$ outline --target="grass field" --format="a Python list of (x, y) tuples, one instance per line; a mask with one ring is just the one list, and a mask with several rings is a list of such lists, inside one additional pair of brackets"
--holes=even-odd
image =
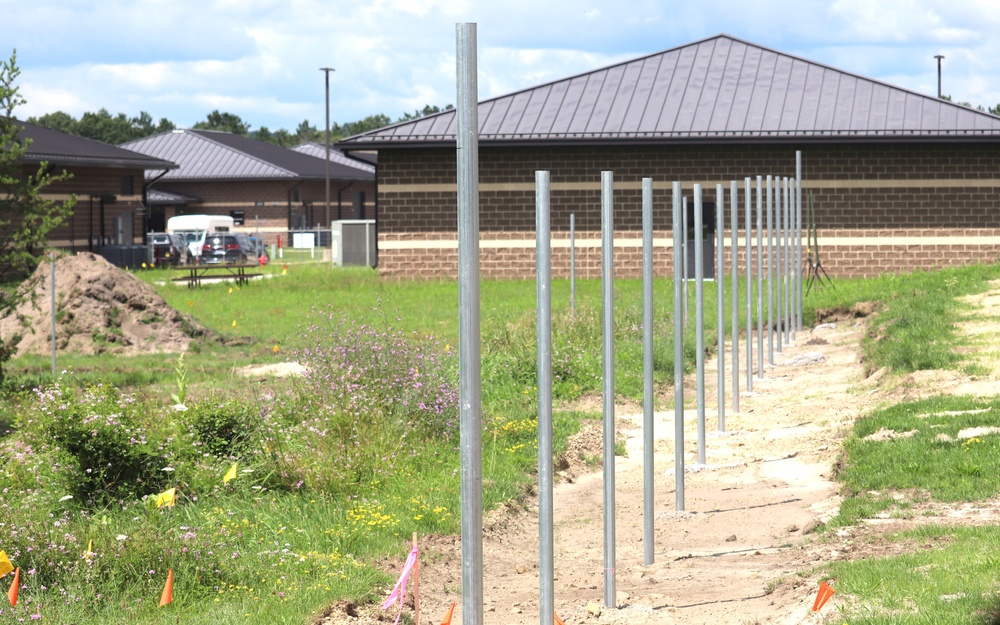
[[(457, 293), (454, 281), (385, 281), (369, 270), (336, 270), (322, 264), (275, 263), (266, 269), (268, 277), (239, 289), (222, 283), (191, 290), (170, 284), (171, 271), (138, 272), (174, 306), (217, 332), (222, 340), (197, 343), (180, 361), (173, 354), (118, 358), (60, 355), (59, 369), (68, 373), (52, 378), (47, 357), (24, 357), (7, 363), (8, 383), (0, 413), (0, 546), (29, 574), (20, 607), (0, 613), (0, 623), (40, 614), (47, 622), (166, 622), (179, 611), (187, 623), (301, 622), (329, 603), (345, 596), (360, 601), (375, 598), (390, 580), (371, 563), (386, 557), (403, 557), (411, 533), (456, 533), (458, 526), (458, 461), (455, 421)], [(485, 506), (522, 496), (536, 466), (534, 282), (486, 280), (481, 283)], [(883, 301), (866, 357), (900, 372), (929, 365), (962, 366), (951, 354), (954, 296), (980, 289), (999, 272), (994, 266), (877, 279), (841, 281), (806, 298), (807, 323), (822, 309), (846, 309), (858, 301)], [(601, 390), (600, 282), (578, 280), (576, 314), (568, 311), (569, 283), (558, 279), (553, 284), (556, 452), (590, 414), (573, 411), (574, 401)], [(623, 398), (641, 398), (641, 285), (639, 280), (616, 280), (616, 389)], [(662, 384), (673, 377), (672, 284), (657, 280), (655, 377)], [(311, 376), (263, 383), (238, 373), (242, 366), (290, 361), (310, 362)], [(155, 607), (167, 567), (175, 572), (173, 613)], [(706, 288), (706, 346), (715, 347), (715, 290)], [(943, 346), (945, 357), (913, 359), (913, 344), (928, 340)], [(156, 508), (154, 495), (172, 486), (178, 489), (177, 505)], [(685, 337), (685, 363), (694, 366), (693, 326)], [(111, 475), (101, 462), (110, 457), (133, 473)], [(222, 476), (237, 462), (238, 479), (223, 485)], [(920, 297), (940, 297), (941, 306), (921, 305)], [(977, 459), (982, 472), (993, 466)]]

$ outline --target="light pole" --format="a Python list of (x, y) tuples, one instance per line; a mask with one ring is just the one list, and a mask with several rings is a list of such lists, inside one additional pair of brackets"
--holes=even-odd
[(938, 98), (941, 99), (943, 94), (942, 93), (942, 66), (941, 62), (945, 57), (939, 54), (934, 57), (937, 61), (938, 83)]
[(336, 70), (334, 68), (324, 67), (319, 70), (325, 72), (325, 95), (326, 113), (325, 136), (326, 163), (325, 178), (325, 218), (324, 227), (330, 227), (331, 222), (330, 219), (330, 130), (329, 107), (329, 73)]

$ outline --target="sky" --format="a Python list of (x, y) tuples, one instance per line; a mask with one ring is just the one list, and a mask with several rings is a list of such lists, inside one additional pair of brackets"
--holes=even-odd
[(720, 33), (928, 95), (937, 95), (937, 55), (942, 55), (942, 92), (957, 101), (990, 107), (1000, 103), (1000, 2), (993, 0), (597, 0), (197, 0), (0, 0), (0, 58), (7, 59), (16, 48), (21, 94), (28, 102), (15, 112), (20, 119), (62, 110), (76, 117), (102, 108), (132, 117), (145, 110), (156, 120), (165, 117), (183, 129), (205, 119), (213, 109), (236, 114), (253, 128), (294, 130), (303, 119), (322, 129), (325, 123), (325, 82), (321, 67), (330, 67), (330, 121), (345, 123), (380, 113), (394, 119), (428, 104), (442, 106), (456, 103), (456, 23), (477, 23), (479, 98), (483, 100), (697, 41)]

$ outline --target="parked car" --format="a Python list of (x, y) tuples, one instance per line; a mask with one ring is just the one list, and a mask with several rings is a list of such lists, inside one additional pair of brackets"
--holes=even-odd
[(153, 251), (153, 262), (154, 266), (187, 264), (189, 261), (189, 251), (183, 236), (179, 234), (169, 233), (152, 233), (148, 239)]
[(202, 248), (200, 257), (202, 263), (247, 263), (250, 258), (254, 258), (254, 251), (247, 236), (242, 234), (210, 234), (206, 238)]
[(262, 266), (268, 264), (270, 259), (267, 247), (263, 240), (256, 237), (251, 236), (250, 241), (255, 251), (258, 263)]

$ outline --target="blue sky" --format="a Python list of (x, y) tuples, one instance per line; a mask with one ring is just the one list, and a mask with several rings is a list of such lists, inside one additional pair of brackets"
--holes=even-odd
[(697, 0), (693, 2), (638, 0), (339, 0), (335, 2), (312, 0), (103, 0), (99, 3), (49, 0), (0, 0), (0, 57), (17, 48), (22, 94), (29, 102), (16, 112), (20, 118), (62, 110), (76, 116), (102, 108), (132, 116), (144, 111), (187, 128), (215, 109), (236, 114), (255, 127), (294, 129), (304, 118), (322, 129), (324, 121), (323, 65), (335, 68), (330, 85), (331, 120), (346, 123), (380, 112), (394, 118), (427, 104), (444, 105), (455, 102), (455, 23), (474, 22), (478, 25), (479, 94), (482, 100), (722, 33), (933, 96), (937, 90), (936, 54), (943, 54), (943, 92), (956, 100), (991, 106), (1000, 103), (1000, 6), (996, 0)]

